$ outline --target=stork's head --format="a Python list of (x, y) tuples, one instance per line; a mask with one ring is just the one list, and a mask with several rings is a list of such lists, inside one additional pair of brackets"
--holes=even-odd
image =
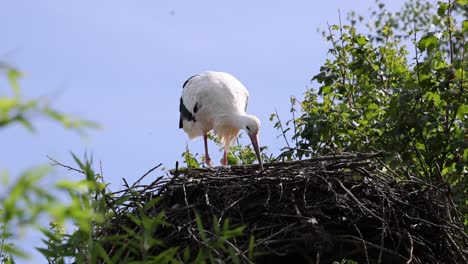
[(259, 161), (260, 169), (263, 170), (263, 163), (261, 157), (258, 138), (258, 134), (261, 124), (260, 120), (256, 117), (252, 115), (245, 115), (242, 121), (242, 126), (241, 128), (245, 130), (249, 136), (251, 140), (254, 149), (258, 160)]
[(255, 116), (251, 115), (246, 115), (243, 121), (244, 121), (242, 125), (243, 125), (242, 129), (244, 129), (249, 135), (254, 134), (258, 134), (261, 124), (259, 119)]

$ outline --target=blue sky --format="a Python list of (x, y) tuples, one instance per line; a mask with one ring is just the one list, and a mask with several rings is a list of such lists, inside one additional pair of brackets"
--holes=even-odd
[[(343, 16), (352, 9), (365, 15), (374, 0), (350, 1), (216, 1), (212, 0), (190, 1), (89, 1), (66, 1), (52, 0), (34, 1), (3, 1), (0, 11), (0, 60), (16, 66), (26, 74), (20, 83), (24, 94), (30, 97), (40, 97), (54, 107), (74, 116), (95, 121), (103, 126), (102, 130), (92, 131), (84, 138), (42, 118), (34, 118), (38, 133), (32, 134), (17, 125), (0, 131), (0, 170), (7, 168), (13, 177), (32, 165), (48, 163), (47, 155), (72, 166), (71, 151), (81, 156), (86, 152), (92, 154), (96, 163), (101, 160), (105, 179), (113, 190), (120, 188), (124, 177), (131, 183), (156, 164), (163, 163), (168, 169), (173, 167), (188, 143), (191, 151), (203, 154), (202, 140), (189, 141), (185, 133), (178, 129), (179, 99), (184, 81), (191, 76), (206, 70), (226, 71), (237, 77), (251, 91), (248, 112), (259, 117), (263, 124), (260, 134), (260, 144), (277, 155), (284, 143), (268, 118), (277, 108), (283, 120), (289, 119), (289, 96), (293, 95), (299, 98), (310, 84), (310, 80), (325, 60), (329, 46), (316, 30), (338, 22), (338, 8)], [(55, 179), (68, 178), (77, 179), (78, 175), (57, 168), (51, 177)], [(222, 153), (211, 143), (210, 153), (215, 164), (219, 164)], [(0, 82), (0, 94), (9, 89), (2, 76)], [(395, 10), (403, 1), (391, 1), (390, 8)], [(155, 172), (152, 177), (158, 177), (163, 172)], [(245, 136), (242, 142), (249, 143)]]

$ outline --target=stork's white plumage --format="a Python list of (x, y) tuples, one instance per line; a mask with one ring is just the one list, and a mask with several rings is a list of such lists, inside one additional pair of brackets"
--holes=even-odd
[(238, 136), (240, 129), (245, 129), (251, 140), (260, 165), (260, 169), (263, 170), (263, 166), (258, 141), (258, 133), (261, 125), (260, 120), (256, 117), (246, 113), (249, 95), (248, 91), (240, 81), (228, 73), (208, 71), (201, 74), (191, 77), (184, 83), (182, 95), (180, 101), (180, 117), (179, 128), (182, 128), (189, 136), (192, 139), (202, 136), (204, 137), (205, 157), (205, 161), (209, 167), (213, 166), (208, 152), (207, 139), (207, 133), (213, 129), (215, 134), (218, 135), (221, 142), (224, 146), (224, 155), (222, 161), (222, 165), (227, 165), (227, 156), (229, 149), (233, 142)]

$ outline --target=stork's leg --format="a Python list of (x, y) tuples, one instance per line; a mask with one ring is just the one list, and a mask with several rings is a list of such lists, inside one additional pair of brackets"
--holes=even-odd
[(225, 147), (222, 161), (222, 165), (225, 166), (229, 165), (228, 164), (228, 158), (227, 160), (228, 153)]
[(208, 150), (207, 135), (205, 132), (203, 137), (204, 139), (205, 156), (205, 163), (209, 166), (207, 167), (212, 167), (211, 158), (209, 156)]
[(228, 165), (228, 154), (230, 146), (230, 144), (226, 143), (225, 142), (224, 151), (222, 162), (223, 167)]

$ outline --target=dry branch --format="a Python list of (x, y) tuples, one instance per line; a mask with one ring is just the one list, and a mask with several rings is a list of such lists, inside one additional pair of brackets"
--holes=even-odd
[[(216, 240), (214, 225), (221, 225), (225, 218), (234, 226), (246, 225), (244, 234), (226, 242), (240, 257), (241, 261), (260, 263), (280, 263), (286, 261), (293, 263), (330, 263), (345, 258), (364, 263), (465, 263), (468, 255), (467, 247), (468, 241), (462, 225), (447, 214), (447, 208), (452, 208), (443, 188), (415, 179), (397, 180), (394, 172), (390, 175), (378, 169), (381, 165), (373, 160), (381, 154), (361, 153), (319, 157), (308, 160), (282, 162), (265, 164), (265, 170), (258, 173), (256, 165), (221, 167), (209, 169), (177, 169), (171, 172), (173, 177), (159, 178), (150, 185), (132, 185), (131, 189), (110, 194), (112, 201), (126, 201), (118, 206), (112, 203), (114, 214), (105, 225), (97, 229), (95, 235), (96, 239), (102, 241), (107, 237), (125, 233), (125, 229), (131, 229), (138, 233), (139, 227), (129, 220), (129, 215), (138, 217), (140, 208), (146, 209), (145, 214), (154, 217), (164, 210), (167, 225), (155, 231), (154, 237), (165, 242), (166, 246), (179, 246), (181, 256), (183, 249), (189, 247), (194, 252), (201, 248), (209, 247), (201, 237), (195, 219), (198, 214), (205, 229), (204, 236)], [(247, 260), (251, 234), (255, 239), (254, 248), (256, 255), (255, 260)], [(110, 256), (119, 249), (114, 241), (103, 246)], [(215, 249), (215, 255), (222, 260), (229, 260), (226, 254)], [(162, 248), (154, 247), (152, 252), (156, 254)], [(159, 201), (146, 208), (150, 202), (155, 199)], [(142, 258), (135, 254), (134, 259)]]

